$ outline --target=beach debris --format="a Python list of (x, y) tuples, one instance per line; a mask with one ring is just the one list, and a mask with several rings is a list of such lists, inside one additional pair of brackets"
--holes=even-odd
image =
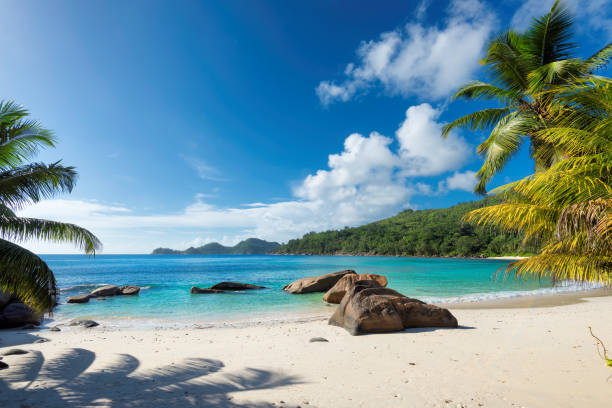
[(70, 296), (67, 300), (67, 303), (86, 303), (90, 301), (91, 295), (87, 294), (83, 295), (79, 295), (71, 297)]
[(92, 320), (84, 319), (74, 319), (70, 322), (70, 326), (82, 326), (86, 328), (89, 328), (94, 327), (99, 325), (100, 324)]
[(18, 349), (14, 348), (15, 349), (10, 349), (2, 353), (2, 356), (21, 355), (26, 354), (29, 352), (27, 351), (22, 349)]
[(336, 284), (325, 293), (323, 300), (328, 303), (339, 304), (346, 293), (355, 282), (361, 280), (371, 280), (377, 282), (382, 287), (386, 287), (388, 282), (385, 276), (374, 274), (362, 274), (358, 275), (354, 274), (346, 274)]
[(292, 294), (300, 294), (320, 292), (326, 292), (330, 289), (344, 276), (348, 274), (356, 274), (355, 270), (345, 270), (331, 273), (314, 277), (308, 277), (297, 280), (283, 287), (283, 290)]
[(457, 319), (446, 309), (425, 303), (419, 300), (407, 297), (392, 289), (380, 287), (377, 282), (370, 280), (357, 281), (349, 290), (332, 316), (329, 320), (330, 325), (343, 327), (352, 335), (401, 331), (408, 328), (431, 327), (443, 327), (456, 328), (458, 324)]
[(46, 338), (40, 338), (36, 340), (32, 343), (42, 343), (49, 342), (50, 340)]
[(9, 368), (9, 365), (6, 363), (2, 361), (0, 361), (0, 370)]
[(59, 327), (55, 326), (53, 328), (52, 326), (49, 330), (49, 331), (58, 332), (62, 330)]
[(328, 342), (330, 341), (325, 338), (321, 337), (314, 337), (310, 339), (309, 342)]
[(122, 292), (121, 291), (119, 287), (115, 285), (107, 285), (96, 289), (91, 292), (90, 296), (93, 297), (97, 297), (114, 296), (118, 295)]
[(247, 283), (233, 282), (220, 282), (210, 287), (210, 289), (229, 290), (231, 291), (236, 290), (251, 290), (266, 289), (266, 287), (262, 286), (255, 285)]
[(131, 285), (124, 285), (119, 288), (121, 292), (117, 294), (119, 295), (135, 295), (139, 294), (141, 288), (139, 286)]
[(12, 301), (12, 303), (7, 304), (0, 313), (0, 328), (14, 328), (21, 327), (28, 324), (36, 325), (37, 326), (41, 324), (44, 318), (43, 313), (38, 312), (21, 302), (17, 301)]
[[(591, 326), (588, 326), (589, 331), (591, 335), (596, 341), (596, 345), (597, 351), (600, 357), (605, 361), (607, 366), (612, 368), (612, 358), (610, 358), (607, 354), (607, 350), (604, 343), (603, 342), (599, 337), (595, 336), (592, 330)], [(612, 375), (608, 377), (607, 381), (609, 381), (612, 376)]]

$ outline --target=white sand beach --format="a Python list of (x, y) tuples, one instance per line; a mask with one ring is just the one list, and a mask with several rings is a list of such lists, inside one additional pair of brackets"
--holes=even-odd
[[(64, 328), (59, 332), (44, 331), (1, 331), (0, 353), (14, 347), (29, 350), (29, 354), (6, 356), (2, 360), (11, 366), (0, 372), (0, 407), (112, 406), (117, 407), (254, 407), (513, 407), (609, 407), (612, 400), (612, 371), (597, 354), (594, 341), (588, 332), (588, 325), (612, 349), (611, 296), (579, 299), (579, 295), (557, 295), (566, 305), (528, 308), (530, 301), (524, 300), (514, 308), (482, 309), (451, 309), (462, 325), (457, 329), (414, 329), (399, 333), (351, 337), (344, 329), (327, 325), (326, 320), (206, 329), (115, 330), (102, 325), (94, 328)], [(312, 337), (323, 337), (329, 342), (308, 342)], [(51, 340), (44, 343), (32, 343), (40, 337)]]

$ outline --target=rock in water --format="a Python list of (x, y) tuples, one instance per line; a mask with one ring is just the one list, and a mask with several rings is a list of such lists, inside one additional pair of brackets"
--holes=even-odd
[(92, 297), (96, 297), (113, 296), (118, 295), (122, 292), (121, 291), (118, 286), (112, 285), (109, 285), (98, 288), (91, 292), (90, 296)]
[(6, 363), (2, 361), (0, 361), (0, 370), (9, 368), (9, 365)]
[(310, 339), (309, 342), (329, 342), (328, 340), (322, 337), (314, 337)]
[(428, 304), (416, 299), (409, 298), (392, 289), (380, 287), (377, 282), (370, 280), (356, 281), (346, 294), (330, 319), (328, 324), (343, 327), (352, 335), (401, 331), (407, 328), (428, 327), (458, 327), (457, 319), (446, 309)]
[(88, 328), (94, 327), (99, 325), (98, 323), (92, 320), (82, 319), (74, 319), (70, 322), (70, 326), (82, 326)]
[(202, 288), (196, 287), (195, 286), (191, 288), (190, 293), (193, 294), (209, 294), (220, 293), (224, 293), (224, 290), (206, 288)]
[(387, 278), (381, 275), (371, 274), (362, 274), (358, 275), (352, 274), (347, 274), (340, 279), (332, 288), (327, 291), (323, 298), (325, 302), (336, 304), (339, 304), (347, 291), (353, 286), (356, 281), (363, 280), (370, 280), (376, 282), (382, 287), (387, 287)]
[(71, 297), (67, 299), (67, 303), (86, 303), (90, 301), (91, 295), (87, 294), (85, 295), (80, 295)]
[(309, 277), (300, 279), (289, 284), (283, 287), (283, 290), (293, 294), (299, 294), (319, 292), (326, 292), (332, 287), (344, 276), (348, 274), (356, 274), (356, 272), (352, 270), (346, 270), (314, 277)]
[(38, 312), (22, 303), (17, 302), (15, 303), (9, 303), (2, 311), (0, 315), (0, 327), (19, 327), (27, 324), (40, 325), (42, 322), (44, 317), (42, 313)]
[(10, 349), (5, 352), (2, 353), (3, 356), (17, 355), (21, 355), (29, 353), (28, 352), (28, 351), (20, 349)]
[(120, 295), (135, 295), (139, 294), (140, 288), (139, 286), (130, 285), (120, 286)]
[(228, 290), (232, 291), (237, 290), (246, 290), (267, 289), (264, 287), (246, 283), (232, 282), (220, 282), (210, 287), (209, 289)]

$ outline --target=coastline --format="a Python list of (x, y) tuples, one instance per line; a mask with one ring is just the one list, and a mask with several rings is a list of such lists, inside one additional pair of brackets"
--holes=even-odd
[[(0, 352), (13, 347), (29, 350), (28, 354), (5, 356), (3, 361), (10, 365), (0, 379), (6, 386), (0, 396), (0, 405), (7, 407), (36, 406), (54, 407), (73, 406), (144, 406), (290, 407), (458, 407), (604, 407), (612, 398), (612, 384), (605, 381), (611, 373), (597, 354), (588, 326), (609, 345), (612, 341), (612, 328), (607, 311), (612, 307), (612, 296), (591, 296), (578, 303), (532, 309), (451, 309), (461, 325), (456, 329), (410, 329), (403, 332), (351, 337), (344, 329), (328, 325), (325, 319), (241, 327), (182, 328), (171, 330), (111, 330), (103, 325), (91, 329), (77, 328), (55, 332), (44, 330), (7, 330), (2, 332)], [(328, 342), (309, 342), (312, 337), (324, 337)], [(33, 343), (41, 337), (49, 342)]]

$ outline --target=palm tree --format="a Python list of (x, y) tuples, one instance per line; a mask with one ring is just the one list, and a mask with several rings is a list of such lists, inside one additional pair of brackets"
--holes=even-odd
[(9, 293), (39, 311), (50, 311), (55, 304), (57, 293), (57, 287), (53, 273), (45, 262), (35, 254), (17, 244), (30, 239), (74, 243), (87, 254), (93, 254), (102, 247), (100, 241), (90, 232), (76, 225), (39, 219), (19, 217), (15, 212), (30, 204), (52, 197), (59, 193), (71, 191), (78, 175), (73, 167), (64, 166), (59, 162), (49, 164), (28, 162), (41, 147), (54, 147), (55, 139), (51, 131), (44, 129), (38, 122), (27, 119), (28, 111), (13, 102), (0, 101), (0, 290)]
[[(558, 161), (565, 154), (538, 136), (538, 131), (547, 127), (552, 115), (549, 109), (556, 96), (556, 87), (578, 79), (593, 76), (593, 72), (606, 64), (612, 54), (612, 43), (584, 61), (573, 57), (575, 44), (571, 42), (573, 20), (567, 9), (557, 0), (548, 14), (534, 20), (530, 28), (524, 34), (509, 30), (492, 40), (488, 47), (487, 53), (481, 64), (486, 66), (493, 79), (492, 83), (477, 81), (470, 82), (458, 90), (453, 98), (496, 100), (501, 107), (483, 109), (464, 116), (446, 125), (443, 129), (443, 138), (452, 130), (458, 128), (477, 130), (491, 129), (489, 137), (477, 148), (477, 152), (484, 156), (484, 162), (477, 174), (479, 181), (474, 190), (481, 194), (486, 194), (486, 185), (495, 174), (501, 170), (513, 154), (517, 152), (525, 139), (529, 137), (536, 171), (545, 170)], [(537, 152), (548, 152), (541, 155)]]
[[(552, 115), (548, 128), (535, 132), (534, 136), (564, 153), (565, 158), (549, 168), (519, 181), (501, 187), (493, 191), (502, 197), (503, 203), (473, 211), (466, 216), (466, 220), (483, 225), (497, 226), (507, 231), (512, 231), (522, 234), (525, 240), (536, 240), (542, 243), (542, 249), (536, 256), (511, 263), (506, 270), (522, 277), (551, 278), (555, 280), (571, 280), (612, 285), (612, 81), (603, 78), (587, 83), (583, 81), (576, 84), (559, 88), (556, 102), (546, 108)], [(546, 160), (550, 152), (544, 150), (536, 153), (536, 159)]]

